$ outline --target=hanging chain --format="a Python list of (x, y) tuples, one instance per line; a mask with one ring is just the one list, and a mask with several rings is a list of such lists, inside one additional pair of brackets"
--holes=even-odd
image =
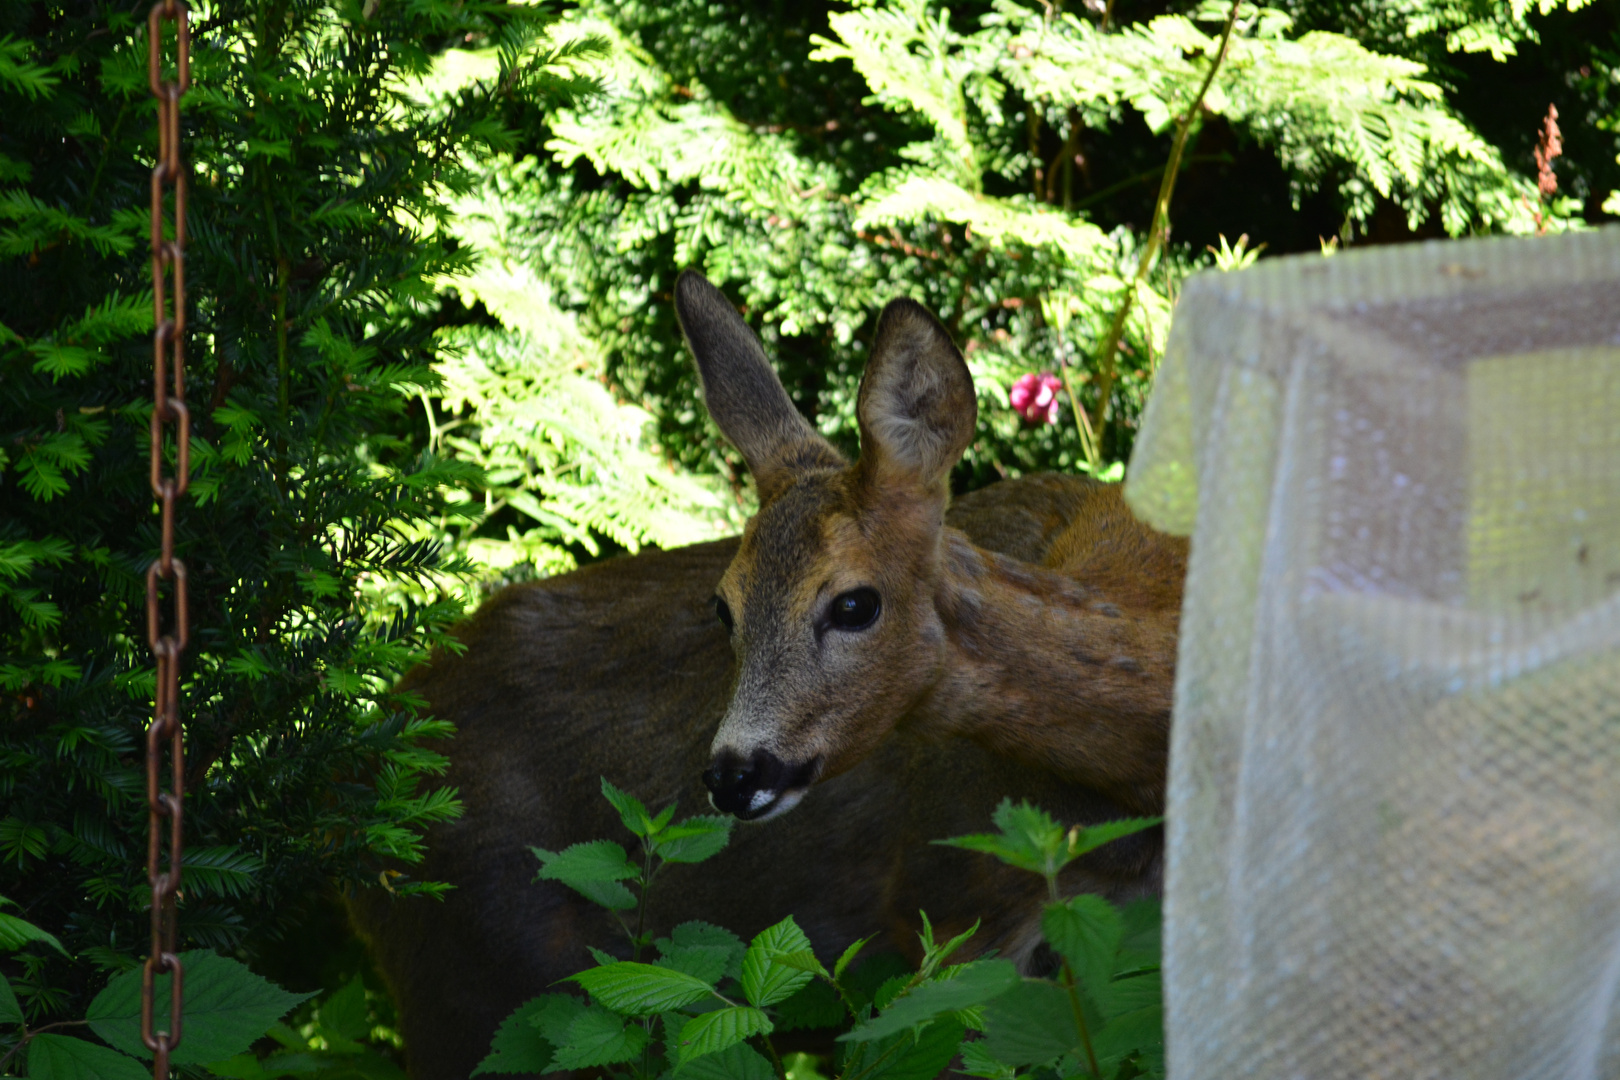
[[(154, 1080), (168, 1080), (170, 1053), (181, 1043), (182, 966), (176, 951), (176, 898), (180, 887), (183, 846), (183, 746), (178, 706), (180, 658), (187, 645), (188, 619), (185, 564), (173, 555), (175, 503), (188, 486), (190, 417), (184, 401), (183, 345), (185, 324), (184, 253), (186, 222), (186, 179), (180, 156), (179, 100), (189, 85), (189, 26), (186, 6), (179, 0), (159, 0), (148, 19), (149, 85), (158, 105), (159, 157), (151, 178), (150, 239), (155, 308), (154, 355), (154, 407), (150, 424), (150, 483), (161, 506), (161, 552), (148, 568), (146, 582), (148, 635), (156, 666), (155, 714), (147, 734), (146, 781), (149, 822), (147, 868), (151, 891), (151, 948), (142, 973), (141, 1037), (154, 1056)], [(177, 30), (177, 80), (164, 81), (161, 60), (163, 23), (173, 19)], [(171, 974), (168, 1029), (154, 1030), (156, 976)], [(160, 581), (172, 582), (173, 616), (170, 630), (163, 632), (159, 597)], [(174, 475), (164, 476), (164, 427), (173, 422), (176, 458)], [(165, 187), (174, 191), (174, 239), (163, 238)], [(171, 791), (163, 792), (161, 776), (165, 742), (169, 747)], [(159, 870), (165, 817), (169, 836), (167, 869)]]

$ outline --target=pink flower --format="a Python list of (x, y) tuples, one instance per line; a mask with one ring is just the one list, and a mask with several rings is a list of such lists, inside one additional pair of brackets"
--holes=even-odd
[(1062, 386), (1060, 379), (1054, 374), (1044, 372), (1024, 374), (1015, 381), (1009, 393), (1010, 405), (1029, 422), (1053, 424), (1057, 422), (1060, 406), (1058, 394)]

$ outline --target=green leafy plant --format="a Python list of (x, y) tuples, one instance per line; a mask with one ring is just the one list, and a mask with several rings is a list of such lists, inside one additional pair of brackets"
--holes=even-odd
[[(151, 1053), (140, 1038), (142, 972), (136, 965), (112, 978), (92, 999), (83, 1018), (30, 1027), (10, 981), (0, 974), (0, 1025), (8, 1034), (0, 1044), (0, 1075), (29, 1077), (33, 1080), (140, 1080), (151, 1075)], [(245, 965), (207, 950), (191, 950), (179, 955), (184, 968), (182, 1040), (170, 1058), (175, 1066), (206, 1065), (243, 1053), (293, 1007), (310, 996), (290, 993), (253, 973)], [(39, 942), (66, 956), (66, 952), (53, 935), (14, 915), (0, 915), (0, 950), (9, 951)], [(169, 1000), (172, 977), (163, 973), (153, 980), (158, 1007)], [(87, 1027), (99, 1042), (65, 1032)], [(166, 1015), (156, 1019), (159, 1028), (167, 1028)]]
[[(180, 105), (188, 194), (186, 392), (191, 422), (191, 485), (176, 514), (175, 552), (187, 564), (191, 635), (179, 694), (186, 739), (186, 894), (177, 929), (186, 946), (254, 952), (284, 943), (331, 881), (374, 882), (382, 859), (417, 862), (426, 828), (461, 812), (455, 791), (424, 784), (446, 766), (434, 745), (451, 731), (393, 688), (399, 676), (445, 638), (472, 567), (433, 535), (456, 491), (482, 482), (478, 464), (429, 450), (419, 398), (439, 385), (439, 282), (475, 265), (478, 253), (446, 231), (450, 199), (476, 182), (468, 160), (511, 147), (528, 112), (592, 87), (563, 68), (588, 43), (552, 48), (544, 38), (552, 13), (496, 0), (431, 0), (410, 4), (225, 0), (191, 6), (191, 89)], [(147, 242), (155, 115), (148, 86), (145, 5), (96, 0), (79, 5), (0, 4), (0, 198), (0, 665), (0, 885), (67, 949), (23, 959), (12, 983), (29, 1024), (82, 1013), (95, 989), (146, 937), (144, 738), (155, 685), (144, 620), (144, 574), (159, 545), (148, 471), (153, 319)], [(441, 91), (420, 83), (450, 42), (486, 47), (495, 59), (485, 77)], [(442, 884), (398, 876), (395, 891), (433, 895)], [(173, 29), (159, 51), (174, 65)]]
[(854, 965), (867, 941), (855, 941), (827, 968), (790, 915), (745, 943), (728, 929), (701, 922), (686, 922), (660, 938), (644, 923), (648, 894), (659, 870), (670, 862), (699, 863), (724, 849), (732, 819), (701, 816), (674, 823), (672, 805), (657, 814), (604, 779), (601, 790), (642, 845), (639, 860), (609, 839), (583, 842), (555, 853), (536, 848), (541, 879), (560, 882), (615, 913), (632, 948), (629, 961), (592, 949), (599, 964), (569, 978), (589, 996), (552, 993), (525, 1003), (503, 1023), (476, 1074), (542, 1073), (589, 1068), (640, 1080), (666, 1075), (714, 1080), (783, 1080), (789, 1071), (770, 1036), (793, 1028), (843, 1028), (832, 1072), (843, 1080), (931, 1080), (959, 1056), (970, 1075), (1009, 1080), (1023, 1067), (1044, 1076), (1115, 1080), (1164, 1074), (1157, 947), (1158, 905), (1144, 902), (1120, 911), (1098, 896), (1060, 897), (1058, 879), (1066, 864), (1103, 844), (1157, 824), (1157, 819), (1133, 819), (1065, 830), (1033, 806), (1003, 802), (993, 817), (999, 831), (941, 842), (987, 854), (1046, 878), (1050, 899), (1041, 924), (1047, 942), (1061, 960), (1056, 978), (1025, 978), (1011, 962), (990, 957), (951, 963), (978, 927), (941, 942), (923, 913), (919, 966), (897, 972), (883, 962)]

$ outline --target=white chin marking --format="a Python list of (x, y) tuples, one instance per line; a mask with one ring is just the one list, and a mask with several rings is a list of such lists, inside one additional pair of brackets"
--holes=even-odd
[[(795, 807), (803, 798), (807, 789), (798, 789), (781, 792), (767, 811), (756, 818), (752, 819), (751, 823), (761, 823), (782, 816)], [(750, 801), (756, 809), (763, 804), (759, 800), (759, 793)]]
[(750, 800), (750, 811), (758, 811), (776, 797), (774, 792), (763, 790), (757, 790), (752, 796)]

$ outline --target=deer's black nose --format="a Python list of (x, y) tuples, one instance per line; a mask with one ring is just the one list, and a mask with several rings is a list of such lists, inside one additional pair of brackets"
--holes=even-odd
[(790, 765), (768, 750), (757, 749), (746, 759), (734, 751), (728, 749), (720, 752), (703, 775), (703, 781), (711, 793), (711, 801), (716, 809), (746, 820), (766, 815), (785, 792), (802, 789), (812, 783), (817, 770), (814, 762), (799, 766)]

